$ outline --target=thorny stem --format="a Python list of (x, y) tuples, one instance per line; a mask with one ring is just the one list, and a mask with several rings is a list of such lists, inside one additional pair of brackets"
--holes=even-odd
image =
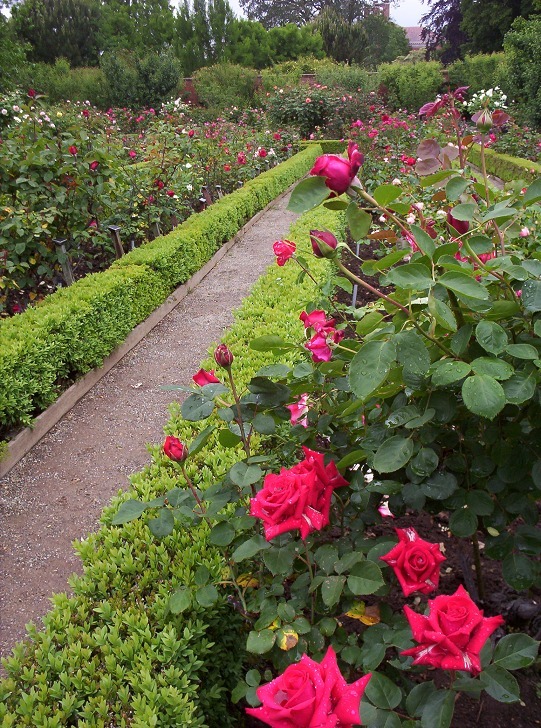
[[(188, 475), (185, 468), (183, 464), (181, 464), (181, 470), (184, 477), (190, 489), (195, 500), (199, 507), (202, 514), (206, 514), (206, 509), (202, 501), (199, 496), (195, 487), (192, 481)], [(209, 525), (211, 525), (209, 520), (205, 515), (205, 519)]]
[(480, 551), (479, 542), (478, 538), (477, 533), (473, 533), (472, 540), (473, 551), (476, 579), (478, 590), (479, 598), (482, 603), (485, 599), (485, 590), (480, 557)]
[(381, 205), (369, 194), (365, 190), (361, 188), (355, 188), (362, 197), (372, 205), (384, 213), (400, 228), (403, 233), (410, 235), (408, 228), (400, 221), (400, 219), (385, 207)]
[(249, 442), (246, 436), (240, 405), (240, 399), (238, 395), (232, 374), (231, 368), (230, 366), (226, 368), (237, 411), (237, 417), (244, 449), (247, 457), (250, 457), (250, 449)]
[(490, 200), (488, 184), (488, 177), (486, 168), (485, 147), (485, 135), (483, 132), (481, 135), (480, 151), (481, 155), (481, 168), (485, 190), (485, 199), (488, 205), (490, 204)]
[[(314, 572), (310, 556), (306, 542), (303, 541), (305, 552), (306, 558), (305, 562), (307, 566), (309, 572), (311, 583), (314, 579)], [(315, 592), (312, 592), (311, 597), (311, 622), (313, 623), (314, 619), (315, 607)]]
[(351, 280), (380, 298), (386, 301), (406, 314), (407, 317), (420, 334), (436, 345), (449, 356), (454, 357), (453, 353), (439, 341), (422, 329), (422, 328), (415, 320), (409, 309), (372, 286), (365, 281), (355, 275), (344, 266), (341, 262), (337, 261), (338, 268)]
[(310, 271), (302, 264), (296, 256), (292, 256), (295, 261), (299, 266), (309, 277), (314, 283), (316, 286), (320, 286), (319, 285), (318, 281), (314, 278)]
[(495, 277), (509, 289), (514, 299), (516, 295), (512, 287), (504, 277), (499, 272), (490, 270), (480, 259), (477, 255), (471, 248), (468, 242), (464, 239), (463, 243), (464, 247), (468, 253), (474, 260), (477, 264), (482, 269)]

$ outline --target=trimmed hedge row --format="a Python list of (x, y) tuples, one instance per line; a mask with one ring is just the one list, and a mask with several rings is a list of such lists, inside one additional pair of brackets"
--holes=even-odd
[(61, 393), (63, 381), (77, 377), (97, 366), (123, 341), (131, 331), (165, 300), (174, 288), (188, 280), (228, 240), (259, 211), (309, 170), (320, 150), (318, 146), (311, 146), (222, 199), (200, 214), (194, 215), (168, 235), (159, 238), (125, 256), (105, 272), (91, 275), (48, 297), (38, 306), (28, 310), (23, 314), (0, 322), (0, 430), (30, 424), (33, 417), (53, 402)]
[[(76, 546), (83, 563), (84, 574), (71, 579), (74, 596), (57, 595), (41, 631), (31, 627), (28, 641), (17, 646), (12, 657), (5, 661), (9, 678), (0, 683), (0, 717), (2, 728), (29, 726), (35, 728), (75, 726), (79, 728), (218, 727), (239, 725), (239, 717), (229, 706), (227, 696), (239, 678), (243, 654), (240, 622), (223, 597), (209, 609), (194, 602), (190, 610), (176, 617), (167, 611), (168, 596), (180, 585), (194, 585), (198, 568), (207, 567), (212, 582), (223, 579), (223, 565), (217, 552), (207, 541), (207, 524), (175, 532), (160, 541), (152, 537), (143, 518), (116, 529), (109, 524), (120, 503), (134, 497), (150, 500), (179, 484), (171, 464), (156, 445), (152, 464), (132, 477), (132, 491), (118, 495), (102, 515), (102, 528)], [(240, 387), (271, 359), (269, 354), (248, 350), (248, 340), (271, 331), (285, 338), (303, 336), (298, 313), (315, 290), (308, 279), (300, 286), (296, 285), (298, 271), (292, 262), (282, 268), (272, 265), (237, 312), (236, 321), (224, 339), (235, 354), (234, 373)], [(238, 452), (211, 441), (186, 466), (199, 487), (208, 487), (238, 459)], [(308, 252), (310, 228), (345, 228), (343, 214), (321, 209), (304, 215), (293, 227), (290, 236)], [(207, 424), (182, 421), (177, 404), (166, 430), (188, 442)], [(323, 276), (329, 265), (325, 260), (314, 261), (314, 272)]]
[[(504, 181), (523, 180), (526, 184), (530, 184), (541, 175), (541, 164), (532, 161), (495, 152), (494, 150), (489, 149), (485, 149), (485, 157), (487, 172), (490, 174), (498, 177)], [(481, 153), (479, 147), (474, 144), (469, 154), (469, 160), (477, 166), (481, 166)]]

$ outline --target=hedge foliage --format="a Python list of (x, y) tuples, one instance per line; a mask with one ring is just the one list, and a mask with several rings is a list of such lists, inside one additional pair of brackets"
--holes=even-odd
[(55, 400), (61, 392), (64, 381), (77, 377), (97, 366), (125, 339), (135, 326), (146, 318), (179, 285), (186, 281), (209, 260), (222, 244), (234, 236), (243, 225), (297, 179), (307, 172), (320, 151), (318, 147), (310, 147), (251, 181), (242, 188), (223, 198), (202, 213), (192, 216), (168, 235), (158, 238), (125, 256), (107, 271), (88, 276), (46, 298), (42, 303), (20, 315), (0, 322), (0, 431), (31, 424), (32, 418)]
[[(9, 676), (0, 685), (0, 717), (2, 727), (58, 728), (66, 725), (81, 728), (161, 728), (202, 726), (215, 727), (238, 725), (240, 720), (228, 704), (227, 694), (240, 677), (243, 640), (234, 610), (222, 598), (208, 609), (194, 601), (189, 611), (175, 617), (166, 609), (170, 594), (180, 585), (190, 586), (200, 579), (201, 567), (208, 569), (210, 581), (220, 581), (224, 569), (217, 552), (207, 543), (208, 529), (205, 523), (188, 530), (177, 530), (161, 541), (152, 537), (142, 518), (117, 528), (108, 525), (121, 502), (134, 497), (149, 500), (180, 484), (160, 448), (156, 447), (152, 464), (132, 477), (132, 491), (119, 495), (103, 513), (101, 529), (76, 546), (83, 563), (83, 575), (71, 579), (74, 596), (57, 595), (41, 631), (31, 626), (28, 641), (17, 646), (12, 657), (4, 662)], [(252, 337), (272, 332), (285, 338), (300, 338), (303, 330), (298, 313), (314, 290), (308, 281), (296, 286), (298, 269), (291, 263), (282, 268), (272, 265), (237, 312), (235, 323), (224, 339), (236, 356), (234, 366), (239, 385), (248, 381), (262, 365), (269, 363), (269, 354), (248, 350), (247, 343)], [(196, 477), (198, 487), (207, 488), (238, 458), (237, 453), (210, 440), (197, 457), (186, 461), (191, 476)], [(322, 209), (305, 214), (293, 227), (290, 237), (308, 252), (310, 228), (345, 228), (342, 214)], [(180, 419), (179, 407), (175, 405), (167, 430), (188, 442), (207, 423), (189, 423)], [(321, 259), (314, 268), (324, 276), (328, 263)]]
[[(495, 152), (494, 150), (489, 149), (485, 149), (485, 156), (487, 172), (492, 175), (496, 176), (505, 181), (523, 180), (525, 184), (530, 184), (541, 175), (541, 165), (532, 161)], [(481, 161), (481, 155), (479, 146), (474, 145), (469, 153), (469, 160), (474, 164), (480, 167)]]

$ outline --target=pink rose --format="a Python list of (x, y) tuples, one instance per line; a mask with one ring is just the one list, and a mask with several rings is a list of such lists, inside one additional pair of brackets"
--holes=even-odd
[(339, 473), (334, 462), (324, 465), (324, 455), (303, 446), (305, 459), (290, 469), (282, 468), (279, 474), (268, 474), (265, 478), (263, 487), (250, 502), (250, 515), (263, 521), (265, 537), (268, 541), (283, 533), (298, 529), (303, 540), (313, 531), (323, 529), (329, 522), (329, 515), (333, 488), (349, 485)]
[(324, 329), (315, 333), (313, 337), (304, 345), (312, 353), (312, 360), (316, 363), (329, 361), (332, 357), (332, 351), (331, 344), (336, 344), (340, 342), (344, 336), (344, 332), (333, 329)]
[(347, 684), (339, 669), (334, 649), (330, 646), (321, 663), (317, 663), (306, 655), (302, 655), (300, 662), (289, 666), (279, 677), (257, 689), (257, 695), (263, 704), (260, 708), (247, 708), (246, 712), (262, 721), (272, 728), (352, 728), (361, 724), (360, 711), (360, 700), (372, 674), (368, 674), (351, 684)]
[(358, 171), (364, 160), (363, 156), (358, 150), (358, 145), (350, 142), (348, 146), (348, 159), (335, 155), (329, 154), (318, 157), (310, 173), (312, 175), (326, 177), (326, 186), (335, 193), (340, 194), (346, 192), (349, 187), (353, 182)]
[(304, 311), (300, 314), (300, 320), (304, 323), (305, 329), (312, 328), (316, 331), (326, 327), (333, 327), (335, 323), (335, 319), (326, 319), (326, 313), (322, 310), (315, 310), (308, 314)]
[(303, 393), (296, 403), (287, 406), (291, 414), (290, 421), (293, 426), (299, 424), (306, 428), (308, 425), (308, 420), (306, 416), (309, 410), (307, 404), (309, 397), (308, 393)]
[(287, 240), (277, 240), (273, 245), (273, 250), (275, 255), (277, 259), (276, 261), (278, 266), (282, 266), (292, 257), (296, 250), (296, 245), (294, 242)]
[(207, 371), (201, 368), (196, 374), (192, 376), (192, 380), (199, 386), (204, 386), (211, 383), (220, 383), (220, 381), (214, 374), (214, 370)]
[(483, 617), (483, 611), (478, 609), (462, 585), (452, 596), (441, 595), (429, 601), (429, 612), (427, 616), (418, 614), (406, 605), (404, 610), (411, 627), (414, 640), (420, 644), (404, 651), (400, 654), (414, 657), (413, 665), (428, 665), (444, 669), (466, 671), (476, 675), (481, 672), (480, 653), (486, 641), (495, 629), (505, 622), (500, 615), (487, 618)]
[(323, 258), (331, 257), (338, 244), (336, 237), (331, 233), (327, 231), (311, 230), (310, 233), (310, 238), (314, 257)]
[(416, 591), (426, 594), (437, 589), (440, 575), (440, 563), (445, 560), (438, 544), (430, 543), (420, 538), (414, 528), (399, 529), (395, 529), (400, 542), (395, 546), (386, 555), (379, 557), (392, 567), (406, 597)]

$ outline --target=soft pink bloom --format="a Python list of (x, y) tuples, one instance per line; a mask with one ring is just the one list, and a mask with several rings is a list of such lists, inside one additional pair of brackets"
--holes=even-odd
[(134, 150), (130, 150), (128, 154), (128, 156), (132, 159), (136, 158), (137, 154)]
[(428, 542), (421, 538), (413, 528), (401, 529), (397, 527), (396, 532), (400, 541), (388, 553), (380, 558), (392, 567), (406, 597), (416, 591), (426, 594), (437, 589), (440, 575), (440, 565), (445, 559), (440, 550), (439, 544)]
[(425, 616), (417, 613), (405, 605), (404, 610), (412, 631), (414, 640), (420, 644), (415, 647), (402, 651), (401, 654), (414, 657), (413, 665), (428, 665), (448, 670), (466, 671), (476, 675), (481, 672), (480, 653), (487, 639), (504, 621), (501, 615), (485, 618), (461, 584), (453, 596), (441, 595), (428, 602), (429, 614)]
[(528, 227), (523, 227), (520, 232), (519, 235), (519, 236), (524, 238), (525, 237), (529, 236), (530, 232)]
[(308, 420), (306, 416), (309, 410), (307, 404), (309, 397), (308, 393), (303, 393), (296, 403), (287, 406), (291, 414), (290, 421), (293, 426), (299, 424), (306, 428), (308, 425)]
[(247, 708), (246, 712), (262, 721), (272, 728), (352, 728), (361, 724), (360, 709), (361, 698), (372, 674), (368, 674), (353, 683), (347, 684), (339, 669), (333, 648), (329, 647), (321, 663), (317, 663), (306, 655), (302, 656), (300, 662), (289, 666), (278, 678), (258, 688), (256, 692), (263, 705), (258, 708)]
[(335, 488), (348, 485), (347, 481), (340, 475), (333, 460), (325, 466), (323, 454), (304, 447), (305, 459), (290, 469), (282, 468), (279, 474), (270, 473), (265, 477), (263, 487), (250, 502), (250, 515), (263, 521), (265, 538), (269, 541), (283, 533), (298, 529), (303, 540), (314, 530), (319, 530), (328, 525), (332, 493)]
[(293, 241), (285, 240), (277, 240), (273, 245), (273, 250), (275, 255), (277, 259), (276, 261), (279, 266), (283, 266), (294, 254), (296, 250), (296, 245)]
[(201, 368), (196, 374), (192, 376), (192, 380), (199, 386), (204, 386), (211, 383), (219, 383), (220, 381), (215, 375), (214, 370), (207, 371)]
[(312, 360), (316, 363), (328, 361), (332, 358), (332, 351), (331, 344), (337, 344), (344, 338), (344, 331), (338, 331), (332, 328), (322, 328), (314, 334), (310, 341), (305, 344), (305, 348), (311, 351), (312, 356)]
[(389, 507), (388, 499), (384, 499), (380, 504), (378, 508), (378, 511), (382, 517), (388, 517), (395, 518), (395, 517), (390, 510)]
[(359, 152), (357, 144), (350, 142), (348, 146), (348, 159), (335, 155), (329, 154), (318, 157), (310, 173), (312, 175), (325, 177), (327, 187), (334, 192), (338, 194), (344, 193), (354, 181), (357, 173), (364, 160), (363, 155)]

